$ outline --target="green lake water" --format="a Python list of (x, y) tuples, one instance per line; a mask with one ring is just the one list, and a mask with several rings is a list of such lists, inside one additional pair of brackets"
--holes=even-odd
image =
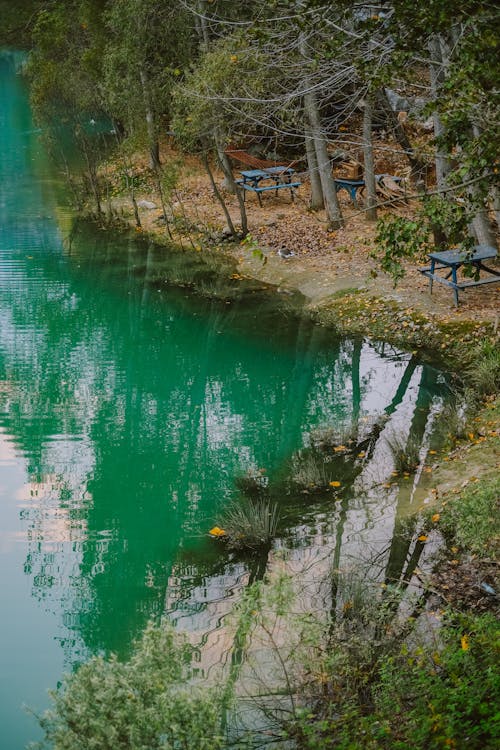
[(313, 430), (355, 424), (362, 458), (340, 458), (328, 468), (342, 484), (341, 492), (327, 497), (305, 492), (283, 492), (279, 546), (289, 547), (297, 558), (315, 549), (331, 550), (337, 565), (349, 557), (378, 560), (372, 576), (400, 575), (413, 550), (395, 534), (400, 518), (415, 505), (421, 476), (381, 493), (379, 488), (393, 468), (384, 438), (392, 430), (418, 440), (424, 456), (435, 436), (435, 419), (447, 391), (442, 374), (389, 347), (341, 339), (291, 314), (297, 300), (250, 288), (240, 298), (211, 301), (165, 279), (202, 279), (204, 287), (234, 285), (229, 267), (222, 283), (193, 256), (155, 247), (134, 238), (116, 237), (85, 224), (70, 233), (71, 220), (55, 199), (58, 189), (31, 118), (26, 89), (16, 72), (16, 57), (5, 53), (0, 59), (0, 687), (1, 749), (18, 750), (40, 735), (35, 721), (23, 708), (23, 704), (40, 711), (48, 705), (47, 691), (69, 670), (93, 653), (116, 651), (123, 656), (149, 620), (164, 614), (211, 645), (213, 662), (219, 657), (215, 638), (228, 607), (254, 570), (247, 560), (230, 556), (205, 534), (228, 503), (238, 495), (235, 478), (262, 470), (270, 485), (283, 486), (293, 460), (307, 452)]

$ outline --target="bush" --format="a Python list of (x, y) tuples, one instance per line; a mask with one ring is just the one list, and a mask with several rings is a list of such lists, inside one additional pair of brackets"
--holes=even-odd
[(171, 626), (155, 627), (150, 625), (137, 643), (129, 661), (121, 662), (114, 655), (109, 658), (95, 657), (80, 667), (74, 674), (65, 676), (61, 686), (51, 693), (55, 706), (38, 719), (45, 734), (45, 741), (31, 747), (36, 748), (50, 747), (54, 750), (155, 750), (179, 749), (216, 750), (223, 747), (223, 739), (220, 734), (221, 699), (217, 693), (206, 688), (202, 691), (186, 681), (191, 678), (190, 665), (192, 650)]
[[(340, 690), (332, 690), (340, 674), (357, 663), (350, 654), (345, 664), (333, 659), (334, 674), (324, 676), (333, 680), (324, 697), (308, 708), (300, 709), (284, 734), (294, 739), (301, 750), (420, 750), (493, 750), (499, 746), (500, 734), (500, 677), (497, 669), (500, 646), (497, 620), (491, 615), (469, 616), (452, 619), (441, 630), (434, 648), (430, 642), (410, 648), (405, 641), (397, 652), (364, 664), (362, 673), (368, 680), (364, 694), (359, 692), (359, 686), (343, 682)], [(332, 643), (332, 650), (338, 650), (338, 645)]]

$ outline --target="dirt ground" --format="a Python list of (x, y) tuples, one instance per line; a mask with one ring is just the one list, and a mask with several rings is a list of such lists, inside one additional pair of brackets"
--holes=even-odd
[[(364, 290), (367, 294), (394, 300), (401, 306), (442, 319), (467, 320), (490, 322), (497, 328), (500, 310), (500, 284), (488, 284), (460, 293), (460, 306), (455, 309), (452, 288), (436, 283), (430, 296), (428, 279), (419, 273), (417, 264), (406, 263), (406, 276), (394, 287), (392, 280), (380, 268), (376, 259), (370, 257), (376, 224), (365, 219), (361, 197), (359, 208), (353, 206), (346, 191), (338, 192), (346, 227), (337, 231), (329, 231), (323, 211), (313, 213), (308, 209), (310, 190), (307, 175), (299, 173), (294, 176), (302, 182), (293, 203), (288, 191), (282, 190), (276, 196), (272, 190), (263, 194), (261, 208), (255, 194), (246, 194), (249, 231), (253, 241), (235, 248), (226, 242), (220, 242), (220, 236), (227, 225), (220, 205), (214, 196), (207, 176), (194, 159), (188, 159), (179, 185), (171, 198), (172, 213), (196, 234), (196, 227), (200, 228), (199, 239), (201, 247), (210, 240), (224, 251), (232, 253), (239, 263), (238, 273), (280, 286), (284, 289), (298, 289), (315, 305), (321, 305), (341, 289)], [(159, 220), (161, 213), (157, 196), (144, 193), (137, 197), (155, 203), (156, 209), (140, 208), (143, 231), (164, 235), (165, 229)], [(403, 200), (379, 210), (379, 214), (394, 213), (411, 216), (417, 208), (417, 201), (411, 198), (406, 204)], [(236, 198), (224, 191), (224, 197), (235, 225), (240, 221)], [(222, 186), (223, 179), (220, 173), (215, 175), (218, 185)], [(292, 254), (286, 258), (277, 253), (283, 249)], [(256, 246), (262, 251), (262, 255), (253, 252)], [(121, 206), (126, 206), (126, 199), (120, 199)]]

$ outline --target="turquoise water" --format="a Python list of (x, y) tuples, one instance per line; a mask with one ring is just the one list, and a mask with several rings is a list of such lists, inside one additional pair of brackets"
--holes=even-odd
[[(261, 471), (282, 494), (283, 520), (280, 544), (298, 549), (335, 544), (335, 556), (367, 549), (366, 532), (374, 551), (388, 547), (380, 570), (403, 566), (409, 547), (394, 541), (399, 516), (411, 505), (418, 481), (381, 497), (372, 489), (390, 473), (391, 463), (380, 436), (390, 425), (418, 438), (425, 453), (432, 439), (434, 419), (446, 386), (440, 373), (391, 348), (338, 339), (292, 314), (296, 299), (276, 307), (276, 293), (250, 288), (239, 298), (229, 297), (231, 268), (222, 282), (197, 259), (131, 238), (117, 238), (84, 223), (72, 231), (70, 219), (55, 199), (59, 184), (47, 163), (13, 55), (0, 56), (0, 568), (2, 603), (0, 651), (0, 721), (3, 750), (16, 750), (38, 736), (37, 724), (21, 707), (44, 708), (48, 703), (46, 690), (88, 655), (113, 650), (125, 655), (149, 619), (167, 612), (183, 628), (206, 635), (219, 629), (225, 606), (253, 570), (250, 562), (226, 555), (206, 534), (228, 502), (238, 495), (235, 478)], [(294, 459), (307, 454), (314, 430), (355, 423), (366, 457), (355, 462), (342, 459), (331, 467), (346, 488), (341, 502), (290, 489), (284, 480)], [(186, 280), (196, 275), (206, 290), (216, 287), (221, 300), (209, 300), (164, 279)], [(372, 430), (374, 415), (383, 414), (378, 429)]]

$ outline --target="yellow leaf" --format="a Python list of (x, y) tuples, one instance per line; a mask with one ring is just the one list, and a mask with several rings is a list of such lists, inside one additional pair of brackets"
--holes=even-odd
[(470, 432), (472, 433), (468, 433), (468, 438), (472, 441), (474, 438), (474, 433)]
[(217, 526), (214, 526), (209, 532), (210, 535), (216, 537), (221, 537), (226, 535), (226, 531), (221, 528)]
[(332, 488), (333, 487), (337, 488), (341, 486), (341, 482), (339, 481), (330, 481), (329, 484)]
[(469, 649), (469, 638), (466, 634), (461, 637), (461, 649), (465, 651)]
[(238, 61), (238, 57), (236, 55), (232, 55), (231, 54), (230, 59), (232, 63), (236, 63)]
[(366, 453), (363, 451), (362, 451), (358, 454), (358, 458), (362, 458), (366, 456)]
[(433, 523), (437, 523), (440, 519), (440, 515), (441, 514), (437, 513), (433, 515), (431, 519)]
[(438, 454), (437, 453), (437, 451), (435, 450), (429, 450), (429, 454), (434, 455)]
[(422, 542), (426, 542), (428, 540), (428, 536), (424, 534), (423, 534), (418, 537), (418, 541)]
[(334, 448), (334, 452), (342, 452), (347, 450), (345, 446), (343, 445), (339, 445), (341, 446), (337, 446)]

